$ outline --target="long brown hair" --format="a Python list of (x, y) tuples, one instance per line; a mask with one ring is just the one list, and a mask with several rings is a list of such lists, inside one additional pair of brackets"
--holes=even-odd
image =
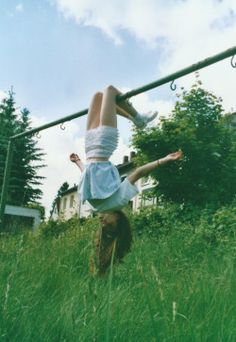
[(103, 224), (96, 238), (96, 251), (98, 274), (105, 274), (111, 263), (113, 251), (114, 249), (114, 262), (121, 262), (126, 254), (130, 251), (132, 242), (132, 237), (131, 228), (129, 220), (122, 210), (115, 210), (104, 215), (108, 215), (113, 222)]

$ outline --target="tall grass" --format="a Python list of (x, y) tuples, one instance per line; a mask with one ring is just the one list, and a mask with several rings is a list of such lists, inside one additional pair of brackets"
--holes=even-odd
[(135, 237), (132, 251), (121, 265), (112, 267), (107, 276), (99, 278), (89, 274), (88, 268), (92, 247), (91, 238), (94, 227), (90, 229), (73, 229), (58, 237), (46, 237), (27, 235), (16, 236), (4, 235), (0, 236), (0, 341), (31, 341), (87, 341), (235, 341), (236, 337), (235, 307), (236, 297), (236, 278), (234, 270), (235, 243), (233, 239), (217, 247), (195, 238), (192, 231), (175, 231), (157, 239), (143, 235)]

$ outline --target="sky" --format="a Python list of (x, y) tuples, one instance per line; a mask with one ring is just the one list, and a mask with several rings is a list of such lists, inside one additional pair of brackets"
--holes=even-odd
[[(93, 94), (98, 91), (103, 91), (108, 85), (113, 84), (124, 92), (144, 85), (223, 51), (236, 45), (236, 0), (102, 0), (41, 0), (37, 1), (23, 0), (0, 0), (0, 100), (13, 87), (15, 93), (16, 105), (19, 110), (25, 107), (30, 110), (33, 128), (87, 108)], [(39, 133), (38, 145), (46, 152), (45, 161), (48, 166), (40, 171), (45, 178), (42, 188), (43, 194), (42, 203), (48, 211), (59, 187), (66, 181), (72, 186), (78, 182), (79, 172), (69, 161), (68, 157), (71, 152), (77, 152), (84, 159), (84, 137), (86, 117), (82, 117), (65, 124), (65, 130), (61, 130), (58, 126)], [(230, 59), (226, 59), (200, 71), (200, 77), (204, 88), (223, 98), (223, 105), (226, 111), (236, 111), (235, 87), (236, 81), (236, 69), (231, 68)], [(175, 94), (183, 87), (189, 90), (195, 79), (194, 73), (176, 80), (177, 92), (171, 91), (169, 84), (131, 98), (132, 102), (140, 112), (145, 113), (151, 110), (158, 110), (160, 116), (169, 115), (177, 99)], [(120, 139), (118, 149), (112, 158), (113, 163), (121, 163), (123, 156), (131, 152), (132, 124), (121, 117), (117, 122), (120, 129)]]

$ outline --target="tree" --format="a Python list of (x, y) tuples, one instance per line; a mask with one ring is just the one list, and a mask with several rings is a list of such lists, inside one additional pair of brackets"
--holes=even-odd
[[(41, 184), (42, 177), (38, 175), (38, 170), (43, 167), (42, 160), (44, 154), (41, 149), (37, 147), (37, 142), (32, 134), (18, 139), (14, 140), (13, 158), (8, 192), (7, 199), (7, 203), (15, 205), (26, 205), (30, 203), (36, 203), (42, 197), (42, 192), (39, 187)], [(25, 108), (18, 114), (15, 107), (14, 94), (12, 90), (10, 90), (6, 98), (1, 101), (0, 108), (0, 189), (1, 191), (7, 152), (7, 145), (10, 137), (17, 134), (30, 130), (30, 124), (29, 111)]]
[(158, 181), (158, 185), (156, 189), (157, 195), (163, 195), (166, 199), (181, 203), (190, 203), (203, 205), (207, 203), (216, 203), (220, 204), (230, 202), (235, 195), (236, 191), (235, 177), (236, 163), (236, 146), (235, 139), (236, 135), (235, 131), (226, 121), (220, 98), (216, 98), (213, 94), (205, 90), (201, 86), (201, 82), (197, 81), (188, 92), (182, 88), (182, 91), (172, 113), (171, 119), (163, 121), (160, 127), (156, 127), (144, 130), (136, 130), (133, 139), (133, 144), (136, 148), (138, 152), (137, 164), (139, 164), (162, 157), (167, 154), (181, 148), (185, 156), (182, 161), (166, 165), (158, 169), (153, 175)]
[(63, 192), (67, 191), (69, 189), (69, 185), (68, 182), (64, 182), (60, 187), (54, 200), (53, 199), (52, 208), (50, 211), (50, 216), (51, 218), (55, 207), (57, 206), (57, 211), (59, 214), (59, 201)]

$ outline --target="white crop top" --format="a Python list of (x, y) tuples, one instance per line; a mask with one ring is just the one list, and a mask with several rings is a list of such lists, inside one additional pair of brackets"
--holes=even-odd
[(85, 140), (85, 146), (86, 158), (94, 158), (98, 157), (109, 158), (113, 153), (117, 147), (119, 134), (117, 128), (109, 126), (98, 126), (97, 128), (88, 130), (86, 133)]

